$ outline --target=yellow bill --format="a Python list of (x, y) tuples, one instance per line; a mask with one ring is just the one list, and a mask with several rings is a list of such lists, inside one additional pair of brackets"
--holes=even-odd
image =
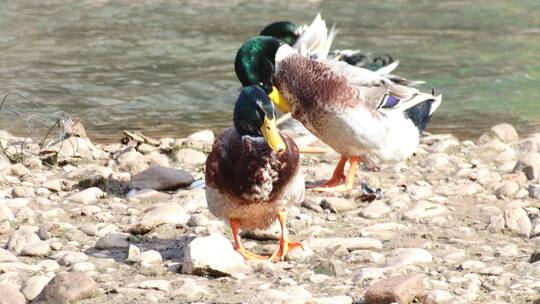
[(260, 128), (261, 131), (268, 144), (273, 150), (278, 151), (282, 151), (286, 149), (286, 146), (278, 131), (275, 118), (271, 120), (265, 116), (263, 124)]
[(284, 113), (289, 113), (291, 109), (290, 107), (290, 103), (279, 91), (274, 85), (272, 92), (268, 95), (271, 100), (280, 111)]

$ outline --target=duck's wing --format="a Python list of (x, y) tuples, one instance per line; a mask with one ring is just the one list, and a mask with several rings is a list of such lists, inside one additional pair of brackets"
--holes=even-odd
[(387, 54), (375, 56), (368, 52), (364, 52), (361, 50), (357, 50), (344, 49), (340, 50), (334, 50), (330, 51), (327, 58), (343, 61), (349, 64), (354, 66), (364, 68), (376, 72), (379, 74), (389, 74), (395, 70), (399, 66), (399, 61), (394, 59), (393, 57)]
[(326, 59), (321, 61), (330, 68), (333, 73), (345, 78), (350, 86), (356, 88), (363, 102), (362, 105), (370, 110), (379, 112), (381, 114), (393, 112), (404, 112), (413, 107), (423, 102), (432, 101), (430, 107), (429, 116), (433, 113), (439, 105), (441, 101), (441, 96), (435, 96), (434, 94), (422, 92), (411, 86), (417, 83), (395, 75), (389, 74), (382, 75), (376, 72), (350, 65), (344, 62)]
[(308, 26), (303, 26), (303, 32), (293, 46), (296, 49), (304, 56), (314, 58), (322, 59), (327, 57), (334, 39), (338, 32), (334, 24), (329, 32), (326, 23), (321, 16), (319, 12), (312, 23)]

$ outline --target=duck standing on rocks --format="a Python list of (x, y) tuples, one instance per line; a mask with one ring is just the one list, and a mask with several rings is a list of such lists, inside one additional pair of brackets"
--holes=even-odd
[(394, 60), (391, 56), (386, 54), (372, 58), (369, 54), (366, 54), (359, 50), (330, 50), (333, 41), (338, 32), (335, 25), (328, 31), (326, 23), (321, 17), (319, 12), (311, 24), (301, 26), (289, 21), (281, 21), (272, 23), (265, 27), (259, 35), (264, 36), (270, 36), (279, 39), (283, 41), (297, 50), (303, 55), (318, 59), (333, 59), (346, 62), (352, 65), (364, 68), (381, 73), (389, 73), (397, 67), (399, 62)]
[[(342, 155), (331, 179), (315, 190), (326, 191), (330, 190), (345, 191), (352, 189), (358, 161), (367, 162), (377, 158), (384, 161), (400, 161), (412, 155), (418, 144), (420, 133), (425, 129), (430, 118), (441, 102), (442, 96), (421, 92), (409, 86), (410, 82), (405, 79), (392, 75), (383, 75), (334, 60), (317, 60), (304, 57), (291, 47), (280, 40), (266, 36), (259, 36), (248, 39), (237, 52), (235, 63), (235, 71), (243, 86), (256, 85), (262, 87), (279, 109), (285, 113), (289, 112), (318, 138)], [(347, 177), (343, 172), (347, 161), (351, 162)]]
[(281, 261), (291, 249), (303, 246), (298, 242), (289, 242), (287, 235), (284, 206), (286, 202), (298, 203), (303, 200), (305, 189), (304, 179), (299, 166), (299, 151), (294, 141), (287, 136), (278, 132), (275, 122), (274, 107), (267, 94), (259, 86), (248, 86), (243, 88), (237, 100), (234, 111), (234, 126), (221, 133), (214, 143), (206, 162), (206, 196), (209, 209), (215, 216), (229, 222), (232, 230), (235, 249), (246, 259), (264, 259), (268, 258), (251, 253), (242, 246), (239, 236), (239, 229), (267, 229), (277, 218), (281, 227), (280, 247), (268, 259)]

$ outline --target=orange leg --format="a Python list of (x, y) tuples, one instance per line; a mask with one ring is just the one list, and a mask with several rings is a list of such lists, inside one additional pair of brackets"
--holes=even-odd
[(258, 255), (250, 252), (246, 249), (245, 249), (241, 243), (239, 235), (239, 224), (237, 219), (229, 219), (230, 225), (232, 230), (234, 241), (234, 247), (237, 252), (243, 256), (245, 260), (256, 259), (268, 259), (268, 257)]
[(278, 220), (280, 224), (281, 228), (280, 246), (279, 249), (274, 252), (270, 258), (270, 260), (277, 261), (283, 261), (286, 256), (290, 250), (300, 247), (300, 248), (304, 249), (303, 245), (299, 242), (290, 242), (288, 238), (286, 224), (286, 215), (285, 211), (279, 211), (278, 216)]
[(334, 187), (340, 184), (342, 180), (346, 178), (344, 174), (344, 168), (347, 161), (346, 157), (341, 156), (341, 157), (335, 169), (331, 178), (315, 189), (316, 190), (320, 189), (321, 188), (327, 188)]
[[(314, 190), (323, 192), (330, 191), (348, 191), (352, 189), (354, 184), (355, 175), (357, 168), (358, 162), (360, 161), (360, 157), (352, 157), (349, 159), (350, 165), (349, 171), (347, 175), (344, 179), (345, 179), (345, 183), (342, 184), (336, 183), (335, 178), (337, 170), (340, 169), (343, 176), (344, 165), (347, 159), (342, 156), (334, 174), (331, 179), (320, 187), (315, 188)], [(333, 182), (330, 185), (331, 180)], [(342, 179), (340, 178), (338, 182)]]

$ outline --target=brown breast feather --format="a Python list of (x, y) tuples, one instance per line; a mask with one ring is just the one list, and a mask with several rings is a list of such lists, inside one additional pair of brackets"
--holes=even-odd
[[(295, 142), (283, 133), (282, 136), (287, 146), (286, 150), (282, 152), (272, 151), (264, 141), (256, 141), (249, 137), (241, 137), (233, 127), (222, 133), (217, 139), (207, 159), (205, 177), (207, 185), (225, 193), (239, 204), (248, 204), (273, 202), (282, 194), (299, 170), (299, 152)], [(267, 184), (271, 184), (271, 192), (265, 192), (268, 188), (261, 187), (261, 184)]]
[[(294, 111), (293, 116), (299, 116), (299, 111), (319, 110), (334, 111), (340, 108), (356, 107), (362, 102), (357, 89), (349, 84), (346, 77), (335, 74), (329, 67), (322, 63), (315, 60), (312, 60), (297, 54), (293, 54), (280, 62), (279, 70), (278, 74), (274, 76), (274, 83), (283, 95), (291, 101)], [(293, 107), (297, 103), (300, 107)]]

